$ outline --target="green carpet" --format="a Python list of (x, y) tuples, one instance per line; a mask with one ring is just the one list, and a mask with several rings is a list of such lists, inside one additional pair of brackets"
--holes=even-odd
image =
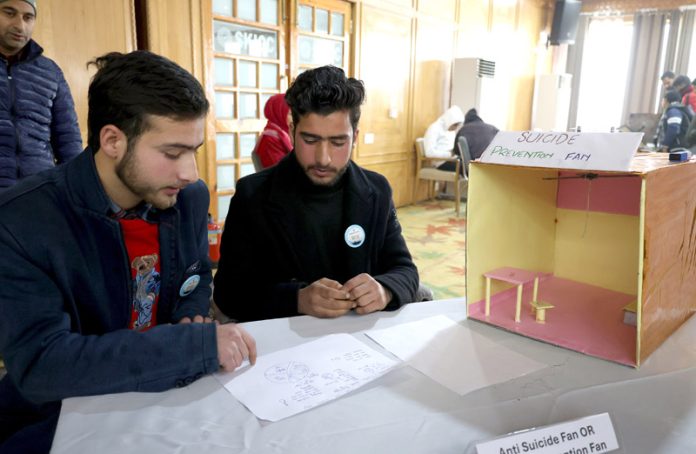
[(466, 205), (462, 203), (460, 217), (456, 217), (453, 201), (441, 200), (431, 200), (413, 205), (399, 208), (397, 212), (407, 244), (419, 271), (421, 283), (431, 288), (436, 299), (460, 297), (465, 295), (465, 251)]

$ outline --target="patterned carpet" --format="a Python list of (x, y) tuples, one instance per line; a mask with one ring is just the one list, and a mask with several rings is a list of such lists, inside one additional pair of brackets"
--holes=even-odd
[(429, 200), (415, 205), (399, 208), (397, 212), (408, 247), (419, 270), (421, 282), (431, 288), (436, 299), (460, 297), (465, 295), (465, 246), (466, 210), (465, 203), (462, 202), (460, 217), (456, 217), (453, 201), (445, 200)]

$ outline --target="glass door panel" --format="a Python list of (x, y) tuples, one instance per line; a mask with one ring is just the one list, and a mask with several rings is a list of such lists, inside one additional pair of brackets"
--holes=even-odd
[(284, 92), (287, 87), (287, 77), (294, 78), (304, 70), (326, 64), (342, 67), (350, 76), (352, 3), (345, 0), (212, 0), (201, 4), (206, 5), (209, 28), (206, 42), (212, 43), (206, 50), (207, 73), (212, 86), (210, 94), (212, 118), (209, 123), (214, 141), (214, 149), (209, 151), (207, 181), (211, 191), (211, 211), (219, 222), (223, 222), (238, 179), (255, 171), (250, 156), (266, 121), (263, 112), (267, 100), (275, 94)]
[(285, 76), (285, 47), (286, 34), (282, 19), (286, 6), (278, 0), (212, 0), (210, 27), (212, 49), (207, 50), (210, 56), (210, 72), (213, 82), (213, 99), (215, 151), (209, 161), (207, 180), (211, 190), (211, 211), (219, 222), (224, 221), (238, 179), (255, 171), (250, 157), (258, 137), (266, 122), (263, 116), (263, 106), (269, 97), (281, 91), (281, 78)]
[(351, 24), (352, 14), (351, 4), (342, 0), (300, 0), (297, 12), (297, 27), (293, 35), (294, 48), (292, 55), (296, 56), (293, 66), (293, 77), (307, 69), (328, 64), (340, 67), (350, 74), (349, 62), (350, 46), (350, 31), (346, 24)]

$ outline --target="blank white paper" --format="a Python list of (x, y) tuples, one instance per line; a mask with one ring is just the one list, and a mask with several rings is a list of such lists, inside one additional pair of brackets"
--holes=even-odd
[(378, 352), (348, 334), (333, 334), (304, 344), (258, 357), (255, 365), (232, 373), (220, 373), (215, 375), (227, 390), (259, 418), (270, 421), (276, 421), (312, 408), (346, 394), (379, 377), (398, 362)]
[(442, 385), (461, 395), (485, 387), (513, 379), (546, 367), (547, 365), (524, 356), (492, 341), (443, 315), (439, 315), (413, 322), (401, 324), (390, 328), (366, 331), (368, 336), (408, 364)]

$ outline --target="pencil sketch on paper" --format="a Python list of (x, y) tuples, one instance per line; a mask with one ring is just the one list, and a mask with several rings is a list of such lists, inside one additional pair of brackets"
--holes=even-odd
[(224, 381), (224, 386), (240, 401), (260, 418), (275, 421), (311, 408), (329, 401), (354, 390), (378, 377), (395, 365), (395, 361), (370, 348), (351, 335), (343, 333), (328, 336), (291, 348), (260, 356), (257, 360), (256, 365)]
[(265, 378), (272, 383), (295, 383), (306, 378), (310, 372), (309, 366), (301, 362), (289, 361), (291, 362), (273, 365), (264, 372)]

